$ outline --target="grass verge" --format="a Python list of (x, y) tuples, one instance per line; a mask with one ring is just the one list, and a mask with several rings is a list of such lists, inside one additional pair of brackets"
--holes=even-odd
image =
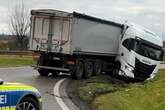
[(15, 67), (26, 66), (30, 65), (35, 64), (35, 62), (31, 56), (21, 56), (17, 55), (19, 56), (15, 55), (0, 55), (0, 67)]
[(85, 82), (79, 89), (79, 95), (81, 99), (87, 102), (92, 105), (93, 108), (99, 110), (164, 110), (165, 108), (165, 71), (161, 69), (154, 79), (141, 83), (126, 83), (119, 80), (112, 79), (111, 77), (105, 75), (101, 76), (97, 76), (87, 80)]

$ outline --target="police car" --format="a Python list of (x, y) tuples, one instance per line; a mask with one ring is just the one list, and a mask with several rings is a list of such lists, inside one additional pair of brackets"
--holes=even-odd
[(41, 96), (37, 89), (36, 89), (33, 87), (18, 83), (14, 83), (4, 82), (1, 80), (0, 81), (0, 110), (41, 110), (42, 100)]

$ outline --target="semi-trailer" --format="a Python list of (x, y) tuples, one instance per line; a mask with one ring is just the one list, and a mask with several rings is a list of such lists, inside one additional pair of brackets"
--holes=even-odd
[(57, 75), (61, 72), (66, 72), (70, 73), (72, 77), (78, 79), (91, 77), (93, 75), (97, 75), (108, 70), (112, 70), (112, 72), (108, 72), (113, 75), (118, 75), (140, 80), (145, 80), (154, 77), (158, 70), (158, 67), (162, 59), (163, 55), (163, 40), (158, 36), (154, 33), (145, 28), (137, 25), (131, 24), (123, 24), (98, 18), (84, 14), (76, 12), (71, 13), (62, 11), (47, 9), (42, 9), (38, 10), (31, 10), (31, 31), (30, 46), (30, 50), (34, 52), (39, 53), (40, 56), (36, 65), (34, 66), (38, 71), (41, 76), (47, 76), (51, 73), (53, 75)]

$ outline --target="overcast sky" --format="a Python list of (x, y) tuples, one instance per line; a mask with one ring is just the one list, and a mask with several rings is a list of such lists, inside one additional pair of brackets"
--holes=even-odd
[[(71, 12), (74, 11), (78, 11), (78, 12), (87, 14), (102, 18), (109, 20), (114, 20), (123, 22), (126, 20), (130, 21), (143, 26), (157, 33), (161, 36), (162, 36), (165, 31), (165, 1), (163, 0), (23, 0), (23, 1), (27, 8), (32, 9), (38, 9), (46, 8), (60, 10)], [(7, 33), (9, 32), (8, 25), (9, 20), (8, 19), (8, 10), (11, 9), (21, 0), (0, 0), (0, 33)]]

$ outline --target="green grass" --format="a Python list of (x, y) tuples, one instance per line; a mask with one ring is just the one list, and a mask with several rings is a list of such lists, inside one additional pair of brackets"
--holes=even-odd
[(147, 81), (143, 83), (133, 83), (127, 84), (123, 82), (116, 80), (113, 81), (109, 76), (102, 76), (96, 77), (89, 79), (86, 82), (83, 86), (79, 88), (79, 92), (80, 98), (89, 103), (96, 109), (99, 110), (165, 110), (165, 71), (161, 70), (156, 76), (155, 78), (149, 81)]
[(83, 84), (80, 85), (84, 85), (79, 88), (79, 95), (81, 99), (89, 103), (91, 103), (92, 100), (97, 96), (101, 94), (104, 94), (110, 92), (114, 92), (118, 90), (125, 85), (122, 81), (117, 80), (113, 79), (110, 77), (106, 75), (99, 75), (101, 76), (96, 76), (89, 79), (83, 81), (83, 82), (81, 81)]
[(1, 55), (0, 58), (0, 67), (15, 67), (26, 66), (30, 65), (35, 64), (35, 62), (32, 57), (28, 56), (21, 56), (7, 55)]

